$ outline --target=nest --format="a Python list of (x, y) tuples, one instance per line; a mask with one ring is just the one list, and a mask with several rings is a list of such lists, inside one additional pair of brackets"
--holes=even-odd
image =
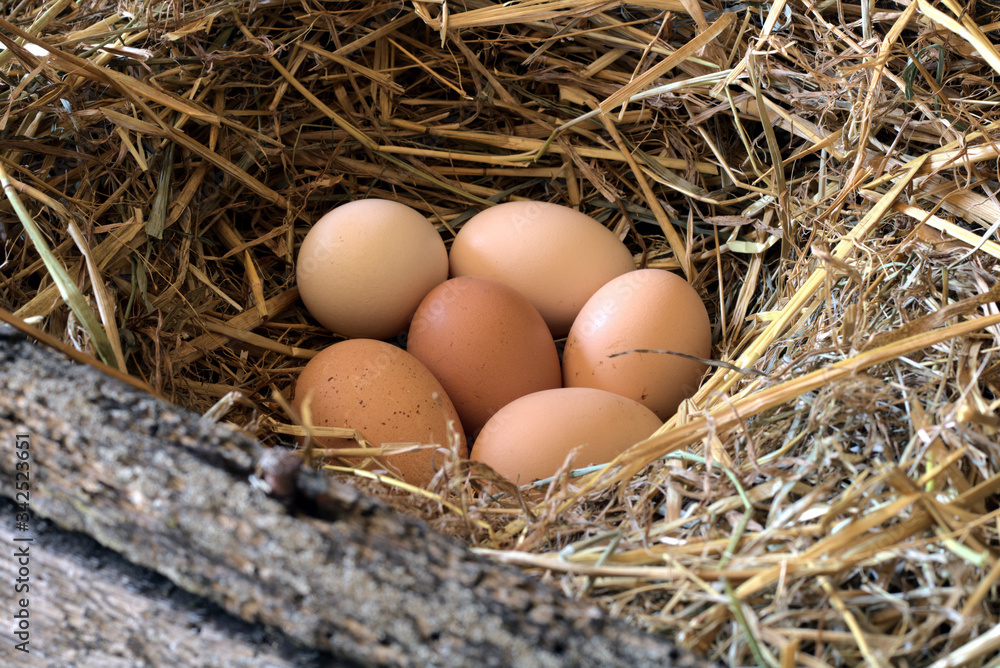
[(429, 491), (413, 490), (386, 475), (347, 470), (349, 479), (495, 558), (530, 569), (640, 625), (735, 666), (994, 665), (1000, 643), (1000, 328), (997, 76), (1000, 11), (992, 2), (734, 2), (565, 0), (364, 2), (78, 3), (24, 1), (0, 22), (1, 98), (0, 304), (5, 319), (29, 322), (61, 343), (93, 355), (191, 410), (234, 423), (270, 444), (290, 444), (299, 427), (283, 407), (296, 374), (314, 353), (338, 339), (312, 321), (298, 300), (294, 277), (295, 250), (311, 223), (336, 204), (362, 197), (394, 198), (426, 214), (449, 242), (465, 219), (493, 203), (522, 197), (578, 207), (621, 235), (642, 265), (684, 274), (705, 299), (714, 324), (714, 366), (699, 390), (658, 433), (602, 468), (563, 471), (551, 481), (499, 493), (488, 471), (451, 461)]

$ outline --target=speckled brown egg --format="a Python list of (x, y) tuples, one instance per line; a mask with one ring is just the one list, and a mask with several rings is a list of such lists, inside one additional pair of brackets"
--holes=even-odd
[(647, 406), (664, 420), (674, 414), (680, 402), (695, 392), (707, 366), (701, 362), (671, 354), (638, 352), (615, 356), (611, 355), (637, 349), (673, 351), (707, 360), (711, 353), (711, 326), (705, 305), (695, 289), (680, 276), (659, 269), (643, 269), (615, 278), (595, 293), (581, 310), (567, 338), (563, 359), (563, 384), (567, 387), (586, 387), (602, 389), (631, 398)]
[(310, 229), (300, 247), (296, 267), (297, 283), (302, 301), (312, 316), (329, 330), (348, 337), (385, 339), (402, 334), (419, 303), (430, 290), (448, 278), (448, 258), (444, 243), (432, 223), (416, 210), (399, 202), (377, 199), (363, 199), (338, 206), (319, 219)]
[(484, 277), (463, 276), (450, 279), (433, 289), (419, 305), (412, 321), (407, 341), (407, 350), (427, 366), (439, 380), (453, 401), (468, 435), (473, 437), (497, 410), (519, 397), (542, 390), (560, 387), (562, 382), (557, 349), (545, 321), (528, 299), (506, 284)]
[(542, 315), (555, 338), (565, 336), (579, 311), (590, 296), (612, 278), (635, 269), (633, 258), (626, 246), (607, 228), (592, 218), (574, 209), (552, 203), (528, 201), (515, 201), (501, 204), (476, 214), (460, 228), (450, 251), (450, 276), (476, 275), (493, 278), (509, 285), (527, 297)]
[[(331, 345), (310, 360), (300, 374), (295, 386), (293, 405), (300, 412), (308, 396), (312, 425), (324, 427), (355, 428), (373, 446), (395, 443), (415, 443), (448, 445), (449, 441), (449, 422), (453, 423), (460, 440), (459, 455), (467, 457), (467, 448), (458, 414), (442, 386), (426, 367), (406, 351), (382, 341), (367, 339), (353, 339)], [(384, 457), (381, 463), (412, 485), (427, 486), (445, 456), (433, 448)], [(321, 437), (316, 440), (322, 448), (357, 448), (357, 442), (347, 439)]]
[(630, 399), (606, 391), (587, 388), (560, 388), (535, 393), (517, 399), (496, 413), (484, 427), (474, 445), (471, 459), (485, 463), (512, 481), (522, 484), (554, 475), (574, 448), (579, 448), (572, 465), (577, 468), (608, 462), (632, 445), (652, 435), (663, 424), (655, 414), (644, 406)]

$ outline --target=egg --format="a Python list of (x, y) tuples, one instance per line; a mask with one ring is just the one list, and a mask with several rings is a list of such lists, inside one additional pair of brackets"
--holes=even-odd
[(586, 387), (606, 390), (635, 400), (648, 407), (664, 420), (674, 414), (681, 401), (694, 393), (707, 367), (704, 363), (675, 355), (650, 352), (637, 352), (611, 357), (611, 355), (637, 349), (673, 351), (704, 359), (711, 355), (711, 326), (705, 305), (695, 289), (684, 278), (660, 269), (643, 269), (614, 278), (594, 294), (583, 307), (573, 324), (566, 341), (563, 357), (563, 384), (567, 387)]
[(484, 277), (463, 276), (450, 279), (434, 288), (418, 306), (410, 326), (406, 348), (437, 377), (454, 403), (468, 436), (474, 436), (495, 412), (515, 399), (537, 391), (560, 387), (562, 380), (557, 349), (545, 321), (528, 299), (506, 284)]
[[(312, 424), (321, 427), (355, 428), (374, 447), (395, 443), (449, 444), (450, 422), (459, 436), (459, 456), (466, 457), (468, 452), (459, 417), (443, 387), (426, 367), (406, 351), (383, 341), (367, 339), (354, 339), (336, 343), (324, 349), (306, 364), (295, 384), (293, 405), (300, 413), (307, 400)], [(381, 464), (411, 484), (426, 487), (446, 456), (432, 448), (383, 457)], [(315, 440), (321, 448), (358, 448), (358, 444), (350, 439), (320, 437)]]
[(327, 329), (347, 337), (384, 339), (397, 336), (404, 331), (418, 304), (429, 291), (448, 277), (448, 258), (444, 242), (431, 222), (417, 211), (401, 203), (379, 199), (362, 199), (338, 206), (319, 219), (308, 232), (300, 247), (296, 267), (297, 283), (301, 298), (309, 313)]
[(552, 203), (529, 201), (513, 201), (498, 205), (476, 214), (459, 229), (450, 252), (450, 276), (478, 275), (500, 280), (525, 295), (539, 311), (556, 339), (565, 336), (580, 309), (591, 295), (612, 278), (636, 269), (633, 258), (626, 246), (607, 228), (592, 218), (576, 210)]
[(484, 427), (474, 445), (471, 459), (486, 464), (510, 480), (522, 484), (554, 475), (574, 448), (580, 447), (573, 462), (574, 469), (608, 462), (632, 445), (652, 435), (662, 424), (659, 418), (646, 407), (630, 399), (606, 391), (588, 388), (559, 388), (534, 393), (515, 400), (496, 413)]

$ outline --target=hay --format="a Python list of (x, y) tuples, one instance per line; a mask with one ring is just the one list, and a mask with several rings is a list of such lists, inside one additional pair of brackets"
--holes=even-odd
[(645, 627), (733, 665), (988, 665), (1000, 649), (1000, 401), (997, 161), (1000, 10), (992, 2), (730, 3), (527, 0), (508, 2), (133, 4), (25, 1), (0, 21), (0, 169), (5, 195), (0, 211), (0, 306), (67, 345), (94, 354), (179, 404), (236, 423), (269, 443), (288, 443), (298, 427), (281, 407), (296, 374), (310, 356), (336, 339), (308, 318), (294, 290), (294, 252), (310, 222), (334, 205), (358, 197), (389, 197), (407, 203), (433, 219), (447, 240), (474, 211), (508, 198), (542, 199), (581, 208), (623, 236), (639, 262), (685, 274), (710, 305), (718, 361), (701, 389), (661, 431), (611, 464), (518, 490), (463, 462), (450, 462), (429, 494), (359, 472), (353, 483), (413, 511), (499, 560), (527, 567)]

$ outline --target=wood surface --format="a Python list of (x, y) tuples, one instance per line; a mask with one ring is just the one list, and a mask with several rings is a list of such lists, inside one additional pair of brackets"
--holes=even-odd
[[(132, 563), (83, 534), (60, 529), (52, 522), (37, 518), (32, 522), (28, 602), (30, 624), (27, 653), (13, 649), (18, 640), (6, 636), (0, 666), (132, 668), (136, 666), (185, 666), (224, 665), (236, 668), (319, 668), (335, 663), (328, 654), (296, 646), (284, 633), (268, 627), (239, 620), (203, 598), (188, 593), (155, 572)], [(5, 584), (15, 582), (19, 566), (14, 559), (0, 559), (0, 578)], [(6, 546), (15, 545), (14, 539), (20, 535), (10, 521), (0, 521), (0, 541)], [(0, 517), (13, 518), (17, 510), (13, 501), (0, 498)], [(3, 615), (9, 619), (10, 605), (4, 605)]]
[[(30, 437), (30, 507), (34, 516), (93, 538), (125, 564), (150, 570), (189, 594), (230, 634), (191, 639), (185, 635), (185, 613), (160, 595), (129, 586), (130, 576), (102, 569), (59, 552), (40, 534), (32, 546), (50, 553), (31, 566), (39, 585), (30, 602), (38, 612), (37, 643), (53, 656), (75, 656), (77, 665), (305, 665), (306, 657), (320, 665), (443, 666), (709, 666), (666, 640), (644, 633), (513, 568), (488, 561), (423, 524), (316, 471), (300, 471), (288, 499), (271, 498), (248, 481), (259, 469), (262, 446), (241, 432), (173, 406), (47, 348), (0, 324), (0, 495), (14, 499), (17, 434)], [(149, 631), (144, 636), (125, 620), (132, 609)], [(266, 656), (256, 640), (262, 633), (274, 636)], [(2, 523), (13, 525), (13, 506), (7, 506)], [(202, 653), (194, 664), (185, 657), (200, 645)], [(135, 651), (132, 664), (111, 661)], [(10, 589), (3, 599), (10, 608), (16, 595)], [(13, 546), (9, 526), (3, 539)], [(82, 616), (94, 624), (73, 623)]]

